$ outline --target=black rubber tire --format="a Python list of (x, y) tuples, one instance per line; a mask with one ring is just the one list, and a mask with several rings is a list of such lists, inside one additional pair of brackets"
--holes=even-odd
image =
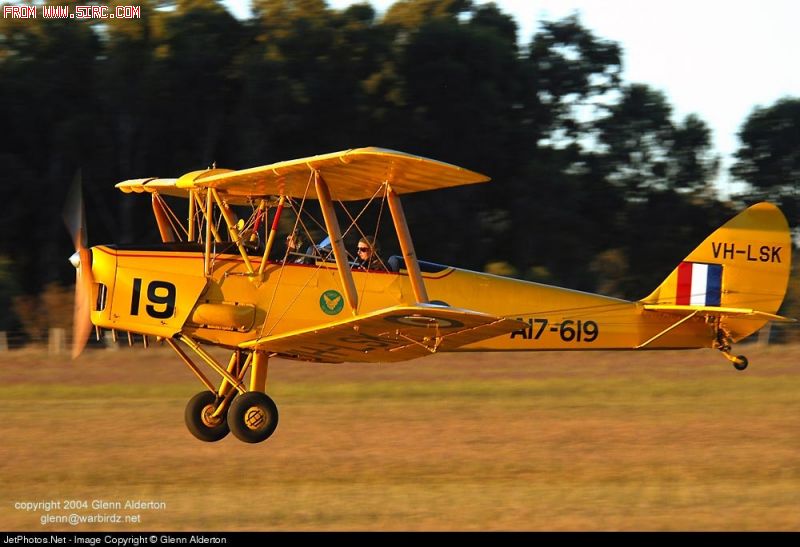
[(227, 421), (229, 429), (239, 440), (249, 443), (258, 443), (264, 441), (272, 435), (277, 427), (279, 418), (277, 406), (269, 396), (261, 392), (248, 392), (238, 396), (232, 403), (228, 412)]
[(745, 370), (748, 366), (749, 363), (747, 358), (742, 355), (738, 355), (737, 358), (738, 362), (736, 361), (733, 362), (733, 365), (736, 370), (741, 371)]
[(185, 411), (185, 422), (188, 429), (197, 439), (207, 442), (215, 442), (224, 438), (230, 431), (227, 423), (226, 416), (223, 415), (218, 425), (210, 426), (203, 418), (203, 414), (213, 410), (217, 404), (217, 399), (215, 394), (210, 391), (204, 391), (197, 394), (188, 401)]

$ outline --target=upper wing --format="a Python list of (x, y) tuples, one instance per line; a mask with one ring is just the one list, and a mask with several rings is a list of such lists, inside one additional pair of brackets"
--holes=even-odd
[(183, 177), (178, 181), (178, 187), (211, 187), (230, 196), (262, 196), (283, 194), (289, 197), (317, 199), (314, 185), (310, 178), (313, 171), (318, 170), (329, 187), (332, 198), (336, 200), (362, 200), (372, 198), (385, 181), (399, 194), (489, 181), (488, 177), (456, 166), (422, 157), (386, 149), (370, 147), (349, 150), (276, 163), (269, 165), (190, 179)]
[[(190, 172), (177, 179), (147, 178), (127, 180), (114, 185), (124, 193), (146, 193), (170, 196), (188, 199), (190, 189), (194, 187), (203, 188), (197, 182), (205, 177), (216, 174), (234, 172), (228, 169), (209, 169)], [(246, 205), (250, 203), (249, 196), (233, 196), (226, 199), (228, 203), (236, 205)]]
[(241, 344), (241, 348), (265, 350), (304, 360), (326, 362), (389, 362), (406, 360), (428, 355), (439, 350), (451, 350), (460, 346), (508, 333), (520, 328), (520, 321), (497, 317), (478, 312), (432, 305), (421, 304), (412, 306), (395, 306), (367, 314), (307, 329), (261, 338)]
[(142, 179), (132, 179), (121, 182), (115, 185), (118, 189), (125, 193), (154, 193), (185, 198), (188, 198), (189, 194), (188, 189), (175, 187), (177, 179), (144, 178)]

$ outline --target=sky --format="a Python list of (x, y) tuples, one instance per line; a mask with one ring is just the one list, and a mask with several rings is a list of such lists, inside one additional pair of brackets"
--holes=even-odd
[[(502, 11), (513, 16), (519, 27), (520, 42), (526, 43), (537, 30), (539, 21), (560, 19), (577, 12), (583, 25), (593, 31), (598, 37), (618, 42), (623, 50), (623, 77), (626, 82), (644, 83), (663, 92), (673, 107), (676, 122), (694, 112), (712, 128), (715, 149), (723, 156), (723, 169), (732, 165), (732, 155), (739, 146), (737, 131), (756, 106), (769, 106), (782, 97), (800, 97), (800, 3), (795, 0), (617, 0), (494, 0)], [(225, 0), (235, 15), (245, 16), (249, 13), (249, 0)], [(381, 13), (395, 0), (368, 0)], [(349, 0), (327, 0), (330, 6), (339, 9), (356, 2)], [(730, 189), (724, 175), (719, 182), (723, 193)]]

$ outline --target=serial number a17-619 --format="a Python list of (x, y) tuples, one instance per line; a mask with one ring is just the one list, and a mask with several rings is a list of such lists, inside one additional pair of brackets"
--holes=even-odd
[(599, 334), (599, 328), (597, 323), (592, 320), (572, 320), (568, 319), (564, 320), (559, 323), (549, 323), (549, 320), (545, 318), (529, 318), (526, 320), (522, 318), (516, 318), (520, 321), (526, 321), (529, 325), (512, 332), (509, 336), (513, 339), (518, 337), (525, 340), (538, 340), (546, 333), (551, 333), (565, 342), (585, 342), (590, 343), (596, 340)]

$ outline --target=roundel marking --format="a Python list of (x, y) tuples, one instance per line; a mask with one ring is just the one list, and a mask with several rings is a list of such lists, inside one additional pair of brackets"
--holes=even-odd
[(431, 327), (433, 326), (441, 328), (455, 328), (462, 327), (464, 324), (456, 320), (438, 317), (433, 317), (418, 315), (395, 315), (385, 317), (385, 320), (394, 323), (411, 326), (420, 327)]
[(335, 315), (341, 312), (344, 306), (344, 299), (339, 291), (333, 290), (327, 290), (322, 293), (319, 300), (320, 309), (326, 314), (331, 315)]

